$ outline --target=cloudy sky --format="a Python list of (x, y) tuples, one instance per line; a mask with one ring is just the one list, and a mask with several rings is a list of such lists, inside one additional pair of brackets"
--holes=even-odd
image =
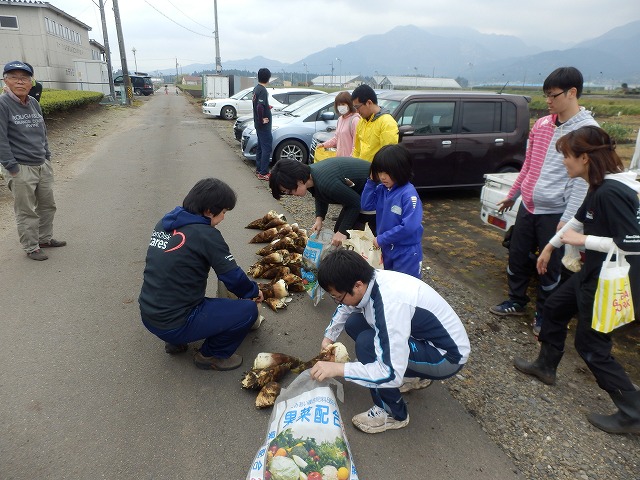
[[(509, 0), (342, 0), (219, 0), (217, 4), (220, 50), (223, 67), (225, 60), (239, 60), (262, 56), (282, 62), (293, 62), (326, 48), (355, 41), (368, 34), (384, 33), (397, 26), (412, 25), (425, 28), (451, 26), (474, 28), (483, 33), (515, 35), (530, 45), (551, 49), (566, 48), (578, 42), (599, 36), (614, 28), (640, 19), (640, 3), (636, 0), (582, 0), (578, 2), (547, 0), (519, 4)], [(135, 61), (139, 71), (151, 72), (180, 65), (215, 62), (215, 20), (213, 0), (118, 0), (129, 70), (135, 67), (132, 49), (136, 49)], [(97, 0), (47, 0), (53, 5), (92, 27), (90, 37), (104, 44)], [(120, 60), (113, 11), (113, 0), (104, 0), (114, 70), (119, 68)]]

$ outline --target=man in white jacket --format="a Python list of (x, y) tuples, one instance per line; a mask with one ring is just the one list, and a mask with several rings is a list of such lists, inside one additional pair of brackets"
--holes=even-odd
[(319, 362), (311, 369), (311, 376), (319, 381), (337, 376), (369, 388), (375, 405), (371, 409), (353, 417), (352, 421), (356, 428), (367, 433), (377, 433), (406, 426), (409, 422), (409, 415), (401, 393), (429, 386), (432, 380), (449, 378), (461, 370), (468, 358), (470, 347), (468, 336), (460, 319), (448, 303), (436, 292), (421, 280), (403, 273), (373, 269), (357, 252), (337, 249), (322, 260), (318, 272), (318, 280), (323, 289), (339, 304), (325, 333), (321, 346), (323, 348), (336, 341), (343, 330), (355, 341), (357, 361), (347, 363)]

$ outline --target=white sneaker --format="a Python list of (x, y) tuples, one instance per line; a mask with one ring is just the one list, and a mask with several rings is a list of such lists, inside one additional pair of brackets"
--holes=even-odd
[(379, 433), (391, 429), (399, 429), (405, 427), (409, 422), (409, 416), (404, 420), (396, 420), (383, 409), (375, 405), (367, 411), (357, 415), (352, 418), (352, 422), (356, 428), (366, 433)]
[(418, 377), (403, 377), (403, 384), (399, 388), (400, 393), (405, 393), (413, 390), (417, 390), (429, 387), (432, 383), (432, 379), (426, 379)]
[(251, 330), (257, 330), (260, 326), (263, 321), (264, 321), (264, 317), (261, 315), (260, 314), (254, 323), (251, 328)]

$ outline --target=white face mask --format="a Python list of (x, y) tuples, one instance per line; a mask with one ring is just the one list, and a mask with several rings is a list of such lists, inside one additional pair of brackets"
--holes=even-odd
[(349, 107), (346, 105), (338, 105), (337, 109), (340, 114), (343, 115), (349, 112)]

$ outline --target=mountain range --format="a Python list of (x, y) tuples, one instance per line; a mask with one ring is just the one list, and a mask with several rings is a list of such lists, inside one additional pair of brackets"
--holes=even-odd
[[(410, 25), (397, 27), (385, 33), (364, 36), (358, 40), (313, 53), (293, 63), (284, 63), (262, 57), (221, 62), (224, 70), (245, 70), (253, 72), (266, 65), (275, 74), (281, 70), (312, 75), (399, 75), (456, 78), (466, 78), (472, 85), (485, 84), (540, 84), (548, 73), (559, 66), (571, 65), (581, 70), (587, 84), (602, 85), (617, 87), (623, 82), (633, 85), (640, 84), (640, 65), (637, 48), (640, 43), (640, 20), (613, 29), (598, 37), (581, 42), (569, 48), (547, 51), (527, 44), (515, 36), (482, 33), (470, 28), (435, 28), (425, 29)], [(215, 70), (214, 64), (191, 64), (183, 67), (183, 71)], [(164, 73), (172, 74), (172, 69), (167, 69)]]

